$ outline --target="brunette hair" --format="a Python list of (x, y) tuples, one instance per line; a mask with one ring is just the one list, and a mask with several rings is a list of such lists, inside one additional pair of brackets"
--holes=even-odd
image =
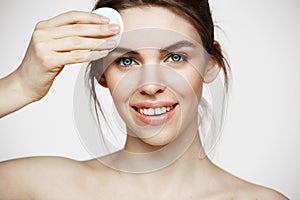
[(94, 5), (94, 10), (103, 7), (110, 7), (115, 9), (119, 11), (130, 8), (135, 7), (140, 7), (145, 6), (149, 7), (154, 6), (159, 6), (167, 8), (180, 15), (188, 19), (197, 30), (202, 40), (203, 46), (208, 53), (221, 68), (224, 74), (225, 84), (226, 91), (227, 91), (229, 83), (230, 68), (222, 52), (220, 44), (215, 40), (214, 33), (214, 25), (208, 0), (100, 0)]
[[(214, 25), (208, 0), (100, 0), (94, 5), (94, 10), (103, 7), (110, 7), (116, 10), (121, 11), (129, 8), (138, 7), (145, 7), (158, 6), (162, 7), (167, 8), (190, 21), (200, 35), (202, 42), (204, 48), (207, 52), (212, 58), (219, 66), (222, 70), (224, 74), (224, 85), (227, 92), (229, 87), (230, 68), (222, 52), (220, 44), (215, 40), (214, 33)], [(99, 60), (90, 63), (90, 68), (88, 72), (88, 77), (91, 88), (91, 96), (95, 103), (96, 114), (98, 114), (98, 111), (102, 112), (101, 108), (99, 105), (95, 91), (94, 79), (99, 80), (103, 71), (99, 70), (99, 65), (103, 61)]]

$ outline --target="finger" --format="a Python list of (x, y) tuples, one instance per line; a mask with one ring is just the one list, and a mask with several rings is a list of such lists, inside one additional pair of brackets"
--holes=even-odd
[(93, 38), (75, 37), (68, 37), (66, 38), (58, 39), (51, 42), (50, 47), (53, 50), (59, 52), (64, 52), (78, 50), (109, 50), (115, 47), (116, 45), (116, 41), (112, 39), (99, 39)]
[(74, 25), (70, 25), (58, 27), (52, 30), (50, 30), (50, 33), (51, 37), (55, 39), (60, 38), (74, 36), (93, 37), (107, 37), (112, 36), (119, 33), (120, 31), (120, 26), (116, 24), (97, 25), (85, 24), (72, 24)]
[(41, 28), (41, 29), (46, 28), (51, 28), (59, 26), (61, 26), (69, 24), (105, 24), (109, 23), (109, 19), (106, 17), (94, 13), (81, 11), (71, 11), (64, 13), (50, 19), (43, 21), (39, 22), (36, 28), (38, 29)]
[(53, 60), (53, 65), (56, 66), (62, 65), (75, 64), (79, 63), (88, 62), (100, 59), (108, 55), (109, 51), (108, 50), (105, 50), (101, 51), (83, 51), (67, 52), (59, 53), (57, 56), (57, 58), (54, 62)]

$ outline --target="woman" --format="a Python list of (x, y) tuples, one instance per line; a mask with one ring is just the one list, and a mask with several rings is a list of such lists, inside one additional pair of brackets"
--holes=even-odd
[[(119, 26), (108, 24), (107, 19), (91, 13), (77, 12), (69, 12), (38, 24), (34, 33), (26, 55), (20, 67), (12, 74), (1, 80), (1, 85), (10, 85), (14, 90), (1, 89), (1, 95), (8, 94), (12, 99), (7, 106), (1, 106), (1, 117), (31, 102), (41, 99), (47, 92), (56, 76), (66, 64), (97, 60), (103, 58), (101, 62), (105, 61), (102, 70), (98, 74), (99, 63), (92, 65), (90, 75), (98, 81), (100, 85), (109, 88), (119, 113), (126, 123), (128, 136), (124, 150), (132, 152), (151, 152), (156, 151), (178, 139), (191, 133), (192, 143), (184, 153), (171, 164), (160, 169), (146, 173), (134, 174), (112, 169), (98, 160), (79, 162), (63, 158), (27, 158), (3, 162), (0, 166), (0, 199), (140, 199), (286, 199), (284, 196), (270, 189), (252, 184), (235, 177), (214, 165), (207, 157), (199, 160), (198, 155), (201, 145), (198, 134), (193, 135), (197, 122), (195, 109), (188, 109), (200, 103), (203, 82), (213, 81), (221, 68), (227, 73), (220, 47), (214, 40), (212, 22), (208, 2), (204, 1), (101, 1), (97, 3), (96, 8), (106, 6), (115, 8), (120, 12), (124, 22), (124, 32), (133, 33), (135, 29), (146, 30), (153, 29), (165, 32), (173, 39), (166, 45), (162, 46), (164, 40), (153, 46), (146, 45), (136, 46), (129, 51), (123, 49), (122, 54), (117, 54), (121, 47), (133, 45), (125, 42), (107, 56), (108, 52), (102, 50), (115, 48), (114, 42), (105, 38), (119, 33)], [(187, 90), (176, 88), (168, 77), (157, 78), (157, 74), (151, 75), (154, 68), (160, 70), (161, 74), (170, 73), (178, 78)], [(203, 59), (193, 61), (190, 55), (185, 57), (189, 49), (197, 49)], [(131, 70), (138, 73), (128, 76), (143, 81), (138, 85), (130, 85), (126, 75)], [(173, 114), (160, 118), (150, 113), (155, 108), (160, 108), (163, 115), (167, 110)], [(130, 89), (124, 93), (115, 95), (124, 81)], [(138, 79), (144, 72), (149, 81)], [(157, 134), (153, 134), (152, 129), (158, 127)], [(91, 50), (94, 51), (74, 51), (74, 50)], [(205, 59), (207, 54), (212, 59)], [(198, 48), (203, 46), (205, 52)], [(41, 66), (38, 70), (33, 66)], [(23, 94), (17, 93), (18, 89)], [(0, 104), (5, 105), (6, 101)]]

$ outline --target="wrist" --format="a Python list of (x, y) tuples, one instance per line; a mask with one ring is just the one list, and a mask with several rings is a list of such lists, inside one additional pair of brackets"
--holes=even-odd
[(23, 89), (22, 85), (15, 72), (12, 73), (5, 77), (0, 79), (0, 118), (1, 118), (11, 113), (16, 111), (29, 104), (35, 101), (28, 92)]
[(27, 82), (24, 76), (25, 75), (22, 75), (20, 68), (18, 68), (10, 75), (11, 81), (11, 85), (13, 93), (14, 91), (14, 96), (18, 97), (23, 102), (24, 106), (31, 103), (39, 100), (39, 99)]

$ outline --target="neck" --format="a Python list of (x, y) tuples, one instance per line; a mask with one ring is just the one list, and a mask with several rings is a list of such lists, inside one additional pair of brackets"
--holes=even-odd
[[(126, 179), (130, 185), (135, 185), (147, 194), (155, 194), (158, 192), (167, 196), (171, 196), (174, 195), (174, 191), (181, 191), (185, 194), (192, 194), (197, 192), (205, 191), (211, 182), (217, 171), (215, 165), (205, 156), (203, 154), (201, 142), (198, 130), (195, 126), (188, 126), (178, 137), (172, 144), (161, 147), (153, 147), (136, 138), (128, 137), (124, 150), (118, 152), (105, 157), (101, 158), (102, 163), (109, 166), (117, 171), (126, 172), (121, 174), (122, 178)], [(201, 158), (199, 157), (199, 153), (202, 153)]]
[[(198, 132), (192, 143), (182, 156), (172, 163), (172, 164), (150, 173), (137, 174), (137, 175), (128, 174), (124, 176), (128, 178), (131, 185), (138, 184), (142, 189), (145, 194), (160, 194), (167, 197), (174, 197), (174, 191), (179, 191), (178, 195), (193, 194), (200, 192), (208, 188), (208, 184), (212, 179), (214, 172), (215, 174), (214, 166), (207, 157), (200, 159), (199, 155), (201, 148), (201, 144)], [(187, 196), (180, 196), (179, 199), (185, 199)]]
[[(151, 147), (143, 147), (144, 151), (148, 150), (147, 153), (131, 153), (125, 150), (120, 151), (116, 153), (102, 158), (102, 163), (109, 166), (117, 171), (126, 172), (120, 174), (128, 183), (130, 185), (140, 188), (142, 193), (147, 194), (158, 194), (167, 196), (165, 197), (170, 197), (174, 196), (174, 191), (180, 191), (180, 195), (192, 194), (205, 192), (215, 178), (214, 178), (217, 171), (215, 165), (206, 157), (199, 158), (199, 153), (202, 152), (202, 147), (199, 135), (197, 131), (190, 131), (181, 135), (184, 137), (179, 140), (180, 142), (173, 147), (164, 152), (160, 150), (166, 147), (159, 149), (155, 149), (156, 151), (150, 153)], [(187, 147), (180, 156), (175, 157), (170, 150), (174, 150), (176, 155), (177, 154), (176, 150), (180, 149), (185, 142)], [(131, 144), (143, 145), (134, 138), (133, 143)], [(178, 197), (185, 200), (186, 196), (185, 196), (183, 198)], [(191, 140), (190, 144), (186, 143)]]
[(169, 171), (182, 172), (186, 171), (182, 169), (190, 170), (194, 163), (200, 164), (199, 160), (202, 161), (207, 161), (206, 157), (203, 159), (199, 159), (199, 154), (202, 149), (200, 138), (198, 132), (197, 124), (196, 120), (188, 125), (184, 130), (174, 141), (167, 145), (163, 146), (152, 146), (144, 142), (138, 138), (135, 138), (128, 135), (125, 148), (118, 152), (102, 158), (101, 159), (103, 163), (119, 171), (130, 173), (138, 174), (145, 173), (154, 173), (158, 174), (161, 172)]

